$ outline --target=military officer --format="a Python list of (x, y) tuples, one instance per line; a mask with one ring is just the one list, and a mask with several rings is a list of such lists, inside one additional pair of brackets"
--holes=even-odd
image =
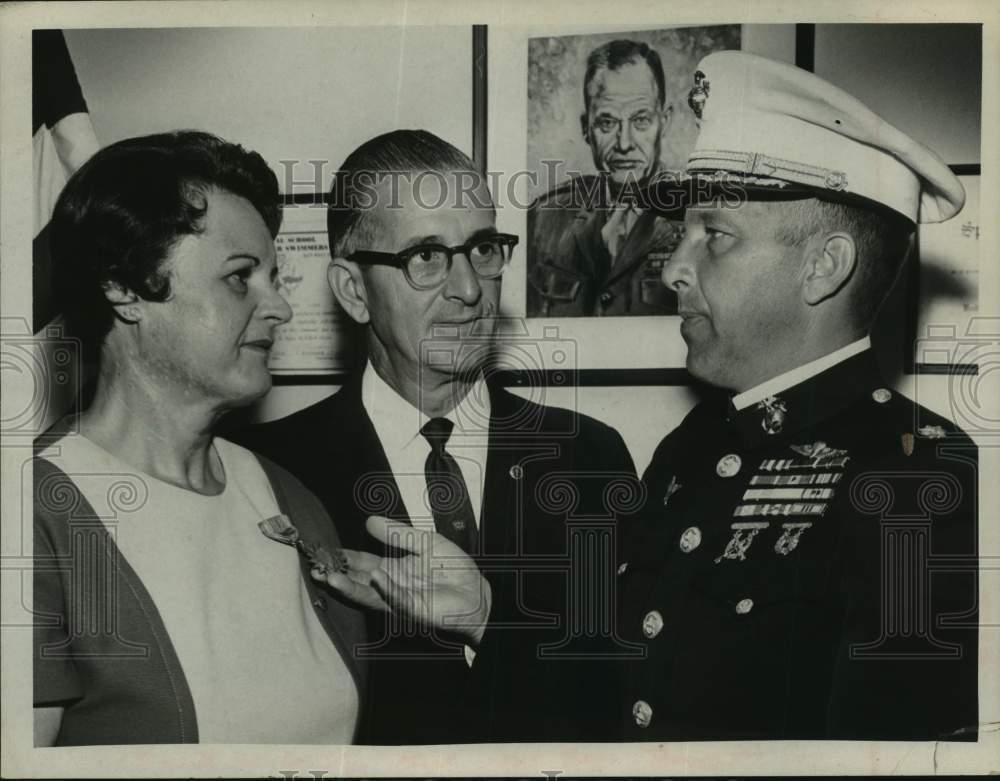
[(582, 134), (590, 147), (598, 176), (575, 176), (534, 201), (528, 213), (528, 316), (603, 316), (676, 314), (676, 296), (659, 282), (663, 265), (680, 238), (682, 225), (637, 206), (638, 187), (660, 168), (660, 141), (670, 118), (670, 107), (665, 107), (664, 73), (659, 55), (644, 43), (617, 39), (594, 50), (589, 56), (584, 81), (584, 112), (581, 117)]
[(625, 740), (773, 739), (976, 740), (977, 731), (977, 448), (958, 427), (898, 394), (881, 378), (870, 348), (869, 328), (907, 253), (915, 223), (944, 221), (958, 212), (964, 201), (963, 187), (942, 160), (844, 92), (806, 71), (742, 53), (722, 51), (702, 60), (689, 104), (701, 113), (702, 125), (684, 176), (660, 178), (647, 192), (651, 209), (686, 203), (684, 240), (664, 269), (663, 281), (677, 292), (689, 372), (716, 390), (661, 442), (644, 477), (649, 502), (640, 531), (627, 545), (618, 570), (621, 630), (625, 639), (645, 645), (646, 659), (629, 665), (617, 715)]

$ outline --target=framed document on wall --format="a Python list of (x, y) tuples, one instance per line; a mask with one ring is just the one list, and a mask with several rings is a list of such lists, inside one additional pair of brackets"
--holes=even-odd
[(292, 320), (276, 329), (275, 342), (270, 354), (269, 367), (273, 375), (325, 375), (346, 373), (358, 363), (361, 345), (357, 326), (337, 304), (327, 281), (327, 272), (330, 262), (325, 206), (321, 204), (289, 203), (284, 206), (282, 228), (275, 241), (279, 290), (289, 303), (293, 312)]

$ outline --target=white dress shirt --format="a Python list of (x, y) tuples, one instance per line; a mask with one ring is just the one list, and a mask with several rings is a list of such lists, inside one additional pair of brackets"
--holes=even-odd
[[(419, 431), (430, 418), (399, 395), (368, 363), (362, 378), (362, 403), (372, 422), (400, 491), (401, 498), (412, 525), (422, 530), (437, 531), (428, 498), (424, 463), (431, 451), (429, 443)], [(479, 529), (488, 451), (488, 441), (491, 407), (486, 383), (480, 376), (466, 395), (445, 417), (453, 422), (454, 428), (444, 448), (457, 462), (467, 487), (477, 526)], [(466, 644), (464, 648), (467, 665), (472, 666), (475, 656), (475, 650)]]
[(767, 398), (778, 394), (871, 347), (870, 337), (866, 336), (826, 355), (781, 374), (733, 397), (732, 402), (736, 410), (742, 410)]
[[(434, 517), (427, 501), (427, 487), (425, 475), (425, 462), (431, 451), (430, 444), (419, 431), (430, 418), (404, 399), (383, 380), (369, 363), (365, 368), (362, 380), (362, 403), (372, 422), (400, 491), (402, 501), (412, 524), (416, 528), (435, 531)], [(477, 526), (480, 525), (481, 508), (485, 479), (491, 406), (485, 381), (480, 377), (467, 394), (445, 417), (455, 424), (445, 449), (456, 460), (466, 483)]]

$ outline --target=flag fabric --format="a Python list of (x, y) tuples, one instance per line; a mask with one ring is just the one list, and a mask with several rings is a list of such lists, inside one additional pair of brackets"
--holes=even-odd
[(48, 243), (48, 224), (57, 198), (69, 176), (87, 160), (99, 147), (88, 110), (62, 30), (34, 30), (32, 36), (32, 102), (34, 198), (33, 287), (33, 330), (35, 334), (58, 315), (52, 298), (51, 265)]

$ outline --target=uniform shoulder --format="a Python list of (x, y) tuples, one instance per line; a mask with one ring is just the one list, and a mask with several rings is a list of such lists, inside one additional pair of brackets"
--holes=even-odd
[(912, 435), (915, 447), (943, 445), (974, 449), (976, 445), (966, 431), (947, 418), (897, 392), (892, 392), (892, 397), (888, 405), (892, 418), (892, 423), (897, 430), (900, 436)]
[(564, 209), (572, 209), (576, 210), (589, 206), (596, 206), (600, 197), (601, 189), (601, 178), (595, 175), (577, 175), (569, 178), (535, 198), (529, 208), (533, 211), (554, 211)]

